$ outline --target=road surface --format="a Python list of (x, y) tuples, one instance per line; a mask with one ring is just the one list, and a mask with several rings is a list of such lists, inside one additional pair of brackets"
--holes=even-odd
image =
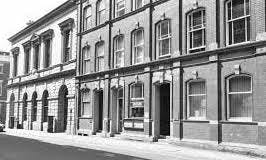
[(35, 140), (28, 139), (17, 137), (6, 135), (0, 133), (0, 160), (143, 160), (145, 159), (118, 154), (101, 151), (92, 150), (69, 146), (64, 146), (46, 143)]

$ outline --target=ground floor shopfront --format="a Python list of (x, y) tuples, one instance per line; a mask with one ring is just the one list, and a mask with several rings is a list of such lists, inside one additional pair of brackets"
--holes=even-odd
[(45, 81), (35, 83), (21, 84), (12, 86), (8, 90), (8, 95), (7, 112), (6, 125), (8, 128), (21, 129), (42, 131), (49, 132), (61, 132), (74, 133), (74, 124), (75, 102), (75, 79), (73, 75), (69, 77), (55, 78), (49, 79)]
[(79, 119), (77, 121), (77, 134), (95, 134), (100, 133), (110, 137), (119, 134), (123, 136), (143, 138), (143, 139), (155, 141), (161, 138), (186, 139), (195, 139), (218, 142), (229, 142), (253, 144), (266, 145), (266, 80), (266, 55), (265, 42), (257, 42), (242, 46), (238, 46), (179, 57), (162, 60), (141, 65), (128, 67), (105, 72), (77, 77), (79, 81), (79, 89), (77, 101)]

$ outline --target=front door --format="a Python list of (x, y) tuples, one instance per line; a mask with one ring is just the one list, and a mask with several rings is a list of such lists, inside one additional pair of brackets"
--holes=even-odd
[(118, 132), (122, 132), (123, 124), (123, 105), (124, 101), (123, 96), (123, 89), (119, 89), (118, 92), (117, 100), (118, 100), (117, 104), (118, 106), (117, 105), (118, 112), (117, 110), (118, 116)]
[(99, 106), (98, 105), (99, 108), (99, 120), (98, 118), (99, 122), (98, 131), (102, 131), (103, 129), (103, 91), (101, 91), (98, 93), (99, 99), (99, 104), (98, 102)]
[(170, 84), (164, 84), (160, 86), (160, 135), (165, 136), (169, 136), (170, 134)]

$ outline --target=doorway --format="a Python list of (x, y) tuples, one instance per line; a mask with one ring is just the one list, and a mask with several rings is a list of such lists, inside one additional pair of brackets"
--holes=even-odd
[(159, 92), (160, 90), (160, 135), (165, 136), (170, 136), (170, 84), (166, 84), (168, 83), (160, 85)]
[(103, 91), (99, 91), (98, 94), (98, 101), (99, 99), (98, 104), (99, 114), (98, 119), (98, 123), (99, 121), (98, 126), (98, 132), (101, 132), (103, 129)]
[(61, 122), (61, 124), (64, 126), (60, 127), (60, 132), (62, 128), (62, 130), (64, 133), (67, 129), (67, 125), (68, 119), (67, 121), (68, 115), (68, 99), (67, 94), (68, 96), (68, 90), (66, 86), (65, 85), (61, 86), (61, 87), (59, 91), (58, 109), (59, 113), (58, 111), (58, 117)]
[(117, 116), (118, 115), (117, 119), (118, 125), (117, 123), (118, 129), (117, 128), (118, 133), (121, 133), (123, 129), (123, 114), (124, 98), (123, 93), (124, 93), (122, 88), (120, 89), (118, 89), (117, 100), (117, 114), (118, 112)]

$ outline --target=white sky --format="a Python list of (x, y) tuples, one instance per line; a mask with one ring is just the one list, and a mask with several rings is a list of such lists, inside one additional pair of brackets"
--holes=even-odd
[(30, 20), (34, 21), (40, 18), (63, 3), (67, 0), (1, 0), (0, 7), (0, 23), (1, 21), (0, 28), (0, 50), (6, 51), (10, 51), (11, 50), (11, 46), (8, 40), (7, 39), (24, 28), (26, 27), (26, 23)]

